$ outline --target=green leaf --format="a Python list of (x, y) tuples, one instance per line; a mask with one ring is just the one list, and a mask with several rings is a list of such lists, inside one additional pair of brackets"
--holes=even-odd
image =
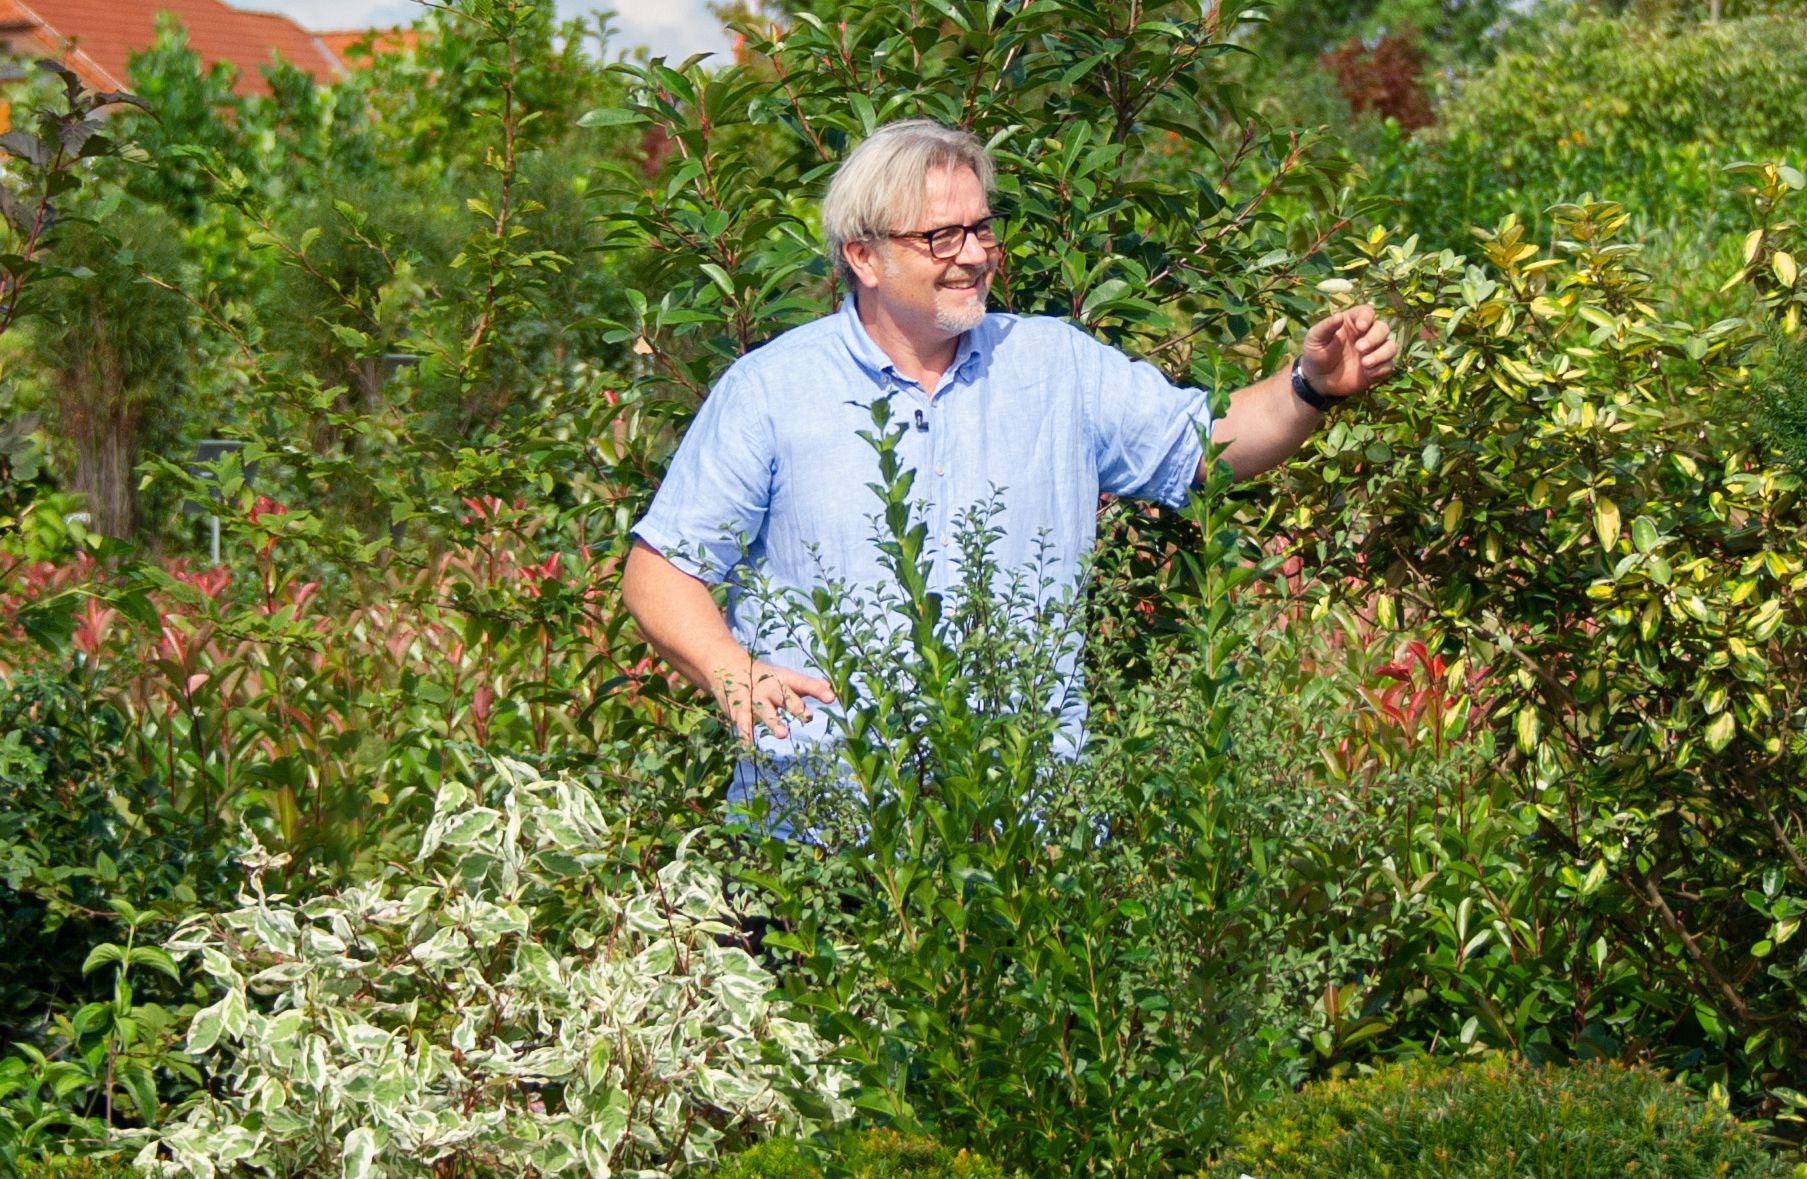
[(145, 1065), (136, 1061), (123, 1061), (118, 1065), (117, 1078), (125, 1089), (140, 1120), (148, 1124), (155, 1124), (159, 1106), (153, 1074)]
[(372, 349), (370, 337), (362, 332), (342, 324), (331, 324), (328, 331), (344, 346), (359, 356), (367, 355)]
[(700, 268), (726, 296), (732, 298), (735, 293), (733, 281), (725, 270), (717, 264), (710, 262), (700, 263)]
[(1096, 317), (1099, 309), (1124, 296), (1129, 290), (1129, 284), (1121, 278), (1112, 278), (1096, 286), (1087, 295), (1081, 307), (1081, 318), (1089, 322)]
[(1596, 496), (1593, 516), (1596, 536), (1602, 549), (1611, 552), (1619, 538), (1620, 528), (1620, 513), (1618, 507), (1611, 499), (1604, 496)]
[(1729, 744), (1736, 732), (1736, 722), (1733, 713), (1729, 710), (1719, 714), (1707, 728), (1705, 738), (1708, 748), (1714, 752), (1719, 752)]
[(588, 128), (645, 124), (652, 121), (648, 116), (639, 111), (624, 107), (603, 107), (587, 111), (577, 119), (577, 127)]
[(128, 967), (142, 963), (164, 974), (173, 980), (180, 982), (180, 973), (172, 957), (162, 948), (154, 946), (139, 946), (132, 949), (128, 954), (126, 959)]
[(1529, 755), (1536, 749), (1540, 732), (1540, 723), (1536, 708), (1532, 705), (1527, 704), (1520, 707), (1516, 714), (1515, 723), (1516, 740), (1520, 752)]
[(82, 972), (85, 976), (104, 966), (123, 962), (126, 954), (123, 948), (114, 944), (106, 943), (97, 946), (89, 953), (83, 964)]
[(1785, 251), (1778, 251), (1771, 259), (1772, 268), (1778, 280), (1784, 288), (1792, 288), (1795, 283), (1797, 271), (1795, 261), (1791, 254)]

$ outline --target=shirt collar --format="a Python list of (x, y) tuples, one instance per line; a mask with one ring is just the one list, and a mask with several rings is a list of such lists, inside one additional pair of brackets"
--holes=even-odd
[[(839, 314), (841, 337), (853, 358), (858, 364), (876, 376), (896, 376), (896, 368), (889, 356), (872, 339), (859, 318), (855, 297), (850, 293), (843, 301)], [(978, 327), (963, 334), (958, 343), (954, 362), (948, 372), (970, 379), (975, 366), (990, 350), (993, 340), (992, 326), (989, 316)]]

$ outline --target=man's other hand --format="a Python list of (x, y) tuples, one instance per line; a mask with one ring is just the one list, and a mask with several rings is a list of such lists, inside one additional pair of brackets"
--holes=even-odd
[(754, 661), (749, 664), (717, 666), (710, 680), (711, 689), (718, 704), (734, 726), (743, 745), (753, 745), (755, 725), (762, 725), (776, 737), (782, 739), (790, 735), (786, 716), (808, 723), (810, 712), (804, 698), (826, 703), (834, 701), (833, 690), (826, 680), (763, 661)]
[(1311, 386), (1328, 397), (1347, 397), (1364, 391), (1391, 375), (1399, 349), (1387, 321), (1379, 319), (1373, 306), (1361, 304), (1333, 314), (1313, 325), (1305, 336), (1301, 358), (1302, 373)]

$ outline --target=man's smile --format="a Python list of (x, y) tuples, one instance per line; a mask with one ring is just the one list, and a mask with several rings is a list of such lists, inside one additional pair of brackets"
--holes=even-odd
[(974, 289), (984, 284), (991, 276), (991, 271), (987, 270), (982, 272), (952, 275), (943, 278), (939, 284), (942, 288), (951, 289)]

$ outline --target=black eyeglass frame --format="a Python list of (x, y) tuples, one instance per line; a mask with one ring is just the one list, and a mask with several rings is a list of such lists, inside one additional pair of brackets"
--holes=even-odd
[[(1008, 215), (1001, 213), (992, 213), (972, 224), (952, 224), (923, 231), (889, 232), (883, 236), (895, 239), (913, 239), (923, 241), (931, 256), (937, 260), (950, 260), (957, 257), (964, 249), (968, 236), (978, 238), (981, 246), (987, 250), (999, 247), (1002, 230)], [(935, 243), (937, 237), (956, 242), (952, 249), (944, 252), (937, 250)], [(982, 234), (990, 232), (991, 242), (986, 242)], [(960, 231), (957, 239), (949, 236), (953, 231)]]

